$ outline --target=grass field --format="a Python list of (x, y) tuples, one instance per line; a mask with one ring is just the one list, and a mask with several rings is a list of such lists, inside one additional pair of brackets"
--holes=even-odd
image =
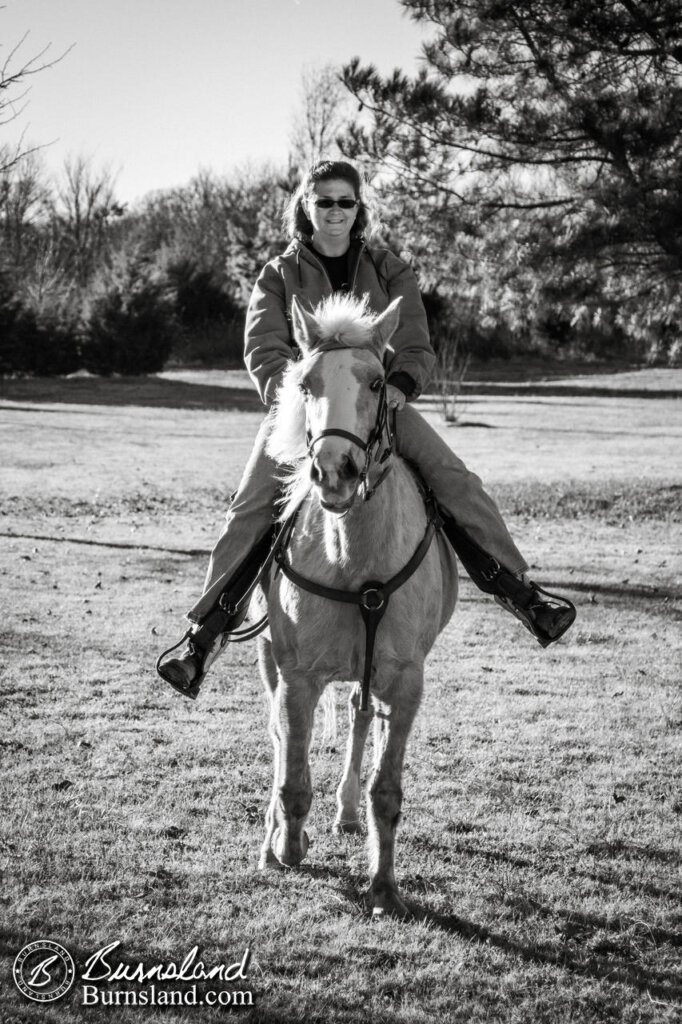
[[(271, 754), (254, 644), (238, 647), (216, 669), (195, 706), (175, 696), (153, 675), (154, 659), (183, 629), (182, 615), (198, 591), (226, 498), (236, 484), (261, 415), (243, 387), (153, 379), (138, 381), (5, 382), (0, 403), (2, 631), (2, 693), (0, 1021), (212, 1021), (227, 1014), (252, 1022), (534, 1022), (671, 1022), (679, 1020), (682, 1003), (680, 869), (682, 710), (680, 637), (682, 544), (679, 467), (682, 421), (676, 399), (586, 394), (469, 395), (460, 408), (460, 426), (446, 427), (428, 402), (426, 413), (497, 497), (537, 579), (564, 592), (578, 604), (579, 619), (564, 641), (546, 651), (464, 579), (459, 607), (429, 661), (426, 696), (408, 750), (402, 827), (398, 839), (398, 876), (415, 920), (372, 922), (365, 906), (366, 860), (363, 837), (334, 836), (330, 830), (345, 738), (345, 690), (338, 687), (339, 735), (313, 741), (314, 799), (307, 864), (300, 870), (261, 874), (256, 869), (271, 781)], [(235, 987), (253, 992), (254, 1007), (82, 1005), (82, 984), (54, 1004), (32, 1004), (12, 984), (12, 962), (26, 942), (53, 939), (71, 951), (79, 974), (95, 950), (120, 940), (114, 959), (130, 965), (180, 961), (195, 944), (207, 966), (238, 961), (251, 949), (247, 980)], [(144, 985), (101, 986), (107, 996)]]

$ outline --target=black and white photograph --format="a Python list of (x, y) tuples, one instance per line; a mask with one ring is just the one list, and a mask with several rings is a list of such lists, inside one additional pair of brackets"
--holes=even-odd
[(682, 8), (672, 0), (0, 0), (0, 1021), (4, 1024), (213, 1024), (675, 1024), (682, 1008)]

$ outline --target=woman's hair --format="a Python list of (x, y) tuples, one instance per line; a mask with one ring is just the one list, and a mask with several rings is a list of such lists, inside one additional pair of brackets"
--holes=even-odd
[(284, 227), (289, 236), (304, 241), (310, 241), (313, 233), (313, 226), (305, 211), (302, 199), (313, 197), (315, 185), (319, 182), (340, 179), (351, 185), (359, 205), (356, 218), (351, 229), (351, 238), (361, 238), (369, 227), (370, 215), (362, 196), (362, 179), (355, 167), (344, 161), (324, 160), (310, 166), (286, 207), (283, 218)]

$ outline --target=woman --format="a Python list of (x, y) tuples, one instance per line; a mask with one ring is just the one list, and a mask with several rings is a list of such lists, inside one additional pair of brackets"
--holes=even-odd
[[(412, 269), (386, 249), (369, 247), (362, 236), (369, 222), (358, 173), (348, 162), (324, 161), (312, 167), (293, 196), (286, 216), (293, 240), (285, 252), (268, 263), (256, 282), (247, 312), (245, 332), (245, 363), (265, 405), (270, 407), (289, 361), (295, 357), (289, 311), (294, 294), (311, 307), (335, 291), (368, 296), (371, 311), (381, 312), (398, 296), (402, 297), (399, 326), (391, 340), (393, 355), (387, 370), (387, 399), (389, 407), (398, 410), (396, 436), (398, 451), (415, 463), (435, 495), (444, 514), (446, 534), (475, 582), (524, 623), (544, 646), (558, 639), (570, 626), (576, 614), (570, 602), (546, 593), (525, 579), (527, 565), (511, 538), (497, 508), (480, 483), (410, 403), (424, 390), (436, 359), (429, 340), (426, 316)], [(239, 487), (227, 513), (225, 526), (211, 556), (202, 596), (187, 615), (194, 626), (182, 655), (157, 666), (160, 675), (182, 694), (196, 699), (204, 674), (225, 643), (225, 633), (240, 623), (232, 608), (251, 584), (267, 551), (272, 528), (278, 469), (264, 449), (270, 427), (268, 414), (258, 434)]]

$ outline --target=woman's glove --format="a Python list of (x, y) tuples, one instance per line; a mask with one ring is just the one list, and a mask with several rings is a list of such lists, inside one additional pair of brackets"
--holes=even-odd
[(406, 395), (401, 389), (391, 384), (387, 384), (386, 389), (386, 398), (388, 409), (395, 409), (399, 411), (403, 408), (406, 402)]

